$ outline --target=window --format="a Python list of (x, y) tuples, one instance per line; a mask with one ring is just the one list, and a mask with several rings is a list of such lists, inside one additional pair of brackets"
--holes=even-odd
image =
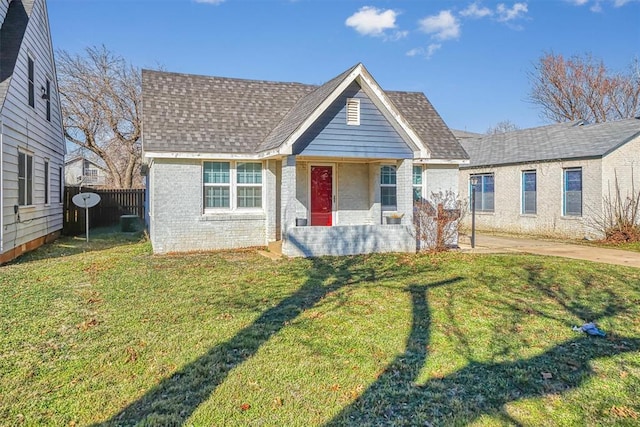
[(381, 169), (380, 183), (381, 187), (381, 202), (383, 209), (391, 210), (395, 210), (397, 205), (396, 188), (396, 168), (393, 166), (383, 166)]
[(238, 163), (237, 168), (237, 208), (262, 208), (262, 165), (259, 163)]
[(30, 205), (34, 202), (32, 200), (33, 186), (33, 156), (20, 151), (18, 152), (18, 204), (21, 206)]
[(582, 216), (582, 168), (570, 168), (564, 170), (563, 203), (563, 215), (568, 216)]
[(537, 180), (536, 171), (522, 171), (522, 214), (536, 214), (537, 210), (536, 200), (537, 196)]
[(50, 97), (51, 83), (49, 79), (46, 79), (46, 86), (45, 90), (46, 90), (45, 94), (46, 104), (46, 119), (47, 121), (51, 121), (51, 106)]
[(31, 107), (35, 107), (35, 73), (34, 60), (28, 55), (28, 102)]
[(204, 210), (217, 209), (249, 209), (262, 208), (262, 163), (232, 162), (204, 162), (203, 169), (204, 197)]
[(45, 159), (44, 164), (44, 203), (49, 205), (49, 161)]
[(360, 125), (360, 100), (353, 98), (348, 98), (346, 106), (347, 114), (347, 125)]
[(422, 200), (422, 173), (423, 171), (422, 166), (413, 166), (413, 198), (414, 202)]
[(230, 162), (204, 162), (204, 190), (205, 208), (230, 208)]
[(476, 175), (471, 175), (471, 191), (475, 190), (475, 208), (477, 211), (492, 212), (494, 211), (494, 174), (478, 174)]
[(59, 177), (58, 175), (59, 183), (59, 203), (63, 203), (64, 195), (64, 189), (63, 168), (59, 166)]

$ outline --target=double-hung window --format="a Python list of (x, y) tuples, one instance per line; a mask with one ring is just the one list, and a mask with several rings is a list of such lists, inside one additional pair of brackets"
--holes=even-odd
[(413, 166), (413, 198), (414, 202), (421, 201), (423, 197), (422, 192), (422, 184), (423, 182), (422, 175), (423, 170), (422, 166)]
[(262, 209), (262, 164), (257, 162), (203, 162), (204, 210)]
[(18, 204), (21, 206), (33, 205), (33, 201), (32, 197), (33, 193), (33, 156), (19, 150), (18, 155)]
[(44, 203), (49, 205), (50, 189), (49, 166), (49, 160), (44, 159)]
[(522, 171), (522, 214), (536, 214), (537, 210), (537, 176), (536, 171)]
[(470, 186), (471, 194), (475, 188), (475, 207), (476, 211), (487, 212), (494, 212), (494, 173), (489, 174), (479, 174), (471, 175)]
[(381, 198), (381, 202), (383, 210), (395, 210), (397, 207), (397, 195), (396, 172), (396, 168), (393, 166), (382, 166), (380, 176)]
[(35, 67), (34, 60), (28, 55), (28, 71), (28, 103), (30, 106), (35, 108)]
[(236, 181), (237, 185), (237, 208), (262, 208), (262, 167), (261, 163), (237, 163), (237, 177)]
[(51, 121), (51, 99), (50, 101), (51, 95), (51, 82), (47, 77), (46, 82), (45, 94), (46, 106), (46, 119), (47, 121)]
[(564, 169), (563, 201), (563, 215), (568, 216), (582, 216), (582, 168), (578, 167), (579, 168), (570, 168)]

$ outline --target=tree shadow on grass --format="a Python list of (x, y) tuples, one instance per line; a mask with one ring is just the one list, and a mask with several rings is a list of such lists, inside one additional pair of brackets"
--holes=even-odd
[[(379, 279), (374, 270), (363, 265), (359, 257), (338, 258), (317, 258), (312, 260), (313, 265), (305, 282), (297, 291), (260, 315), (252, 324), (239, 331), (233, 338), (212, 348), (206, 353), (166, 379), (102, 425), (182, 425), (201, 404), (206, 401), (232, 370), (257, 353), (259, 348), (291, 321), (304, 311), (313, 307), (329, 294), (346, 286), (351, 286), (360, 282)], [(393, 277), (394, 272), (389, 270), (387, 279)]]
[(506, 404), (523, 399), (561, 393), (577, 388), (594, 375), (589, 363), (594, 360), (640, 350), (640, 339), (620, 337), (605, 339), (584, 336), (556, 345), (540, 355), (511, 362), (483, 363), (472, 361), (463, 369), (442, 378), (431, 379), (422, 385), (415, 384), (428, 356), (430, 320), (427, 292), (431, 288), (451, 283), (455, 280), (424, 286), (412, 286), (413, 318), (412, 329), (407, 341), (405, 352), (394, 360), (367, 390), (329, 422), (325, 426), (367, 426), (454, 425), (468, 424), (483, 415), (495, 415), (515, 425), (520, 425), (503, 410)]

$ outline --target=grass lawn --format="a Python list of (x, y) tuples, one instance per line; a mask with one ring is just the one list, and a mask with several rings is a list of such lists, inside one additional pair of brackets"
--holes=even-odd
[[(132, 236), (94, 233), (91, 243), (66, 237), (0, 269), (0, 425), (204, 425), (208, 426), (413, 425), (637, 425), (640, 421), (640, 270), (550, 257), (446, 253), (437, 255), (377, 255), (334, 258), (268, 260), (251, 250), (153, 257), (149, 243)], [(608, 333), (606, 338), (587, 337), (570, 327), (594, 320)]]

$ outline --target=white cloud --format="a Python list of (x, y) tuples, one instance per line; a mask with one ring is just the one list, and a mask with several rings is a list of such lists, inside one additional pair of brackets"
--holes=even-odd
[(496, 10), (498, 14), (498, 21), (502, 22), (506, 22), (511, 21), (515, 19), (521, 18), (528, 12), (528, 8), (527, 3), (515, 3), (510, 9), (502, 3), (498, 5)]
[(406, 55), (411, 57), (418, 56), (423, 56), (427, 59), (430, 59), (433, 54), (443, 46), (439, 43), (432, 43), (425, 49), (421, 47), (412, 49), (407, 52), (406, 51)]
[[(355, 13), (346, 19), (345, 24), (350, 27), (354, 28), (357, 32), (363, 35), (376, 36), (384, 36), (386, 30), (397, 28), (395, 23), (398, 13), (390, 9), (386, 10), (379, 9), (371, 6), (364, 6)], [(396, 35), (401, 35), (399, 38), (406, 36), (407, 32), (397, 32)]]
[(458, 38), (460, 35), (460, 25), (458, 19), (448, 10), (440, 12), (438, 15), (429, 16), (419, 21), (421, 30), (426, 33), (431, 34), (436, 40), (445, 40)]
[(218, 5), (224, 2), (226, 0), (193, 0), (197, 3), (201, 3), (208, 4)]
[(493, 15), (493, 12), (488, 8), (479, 6), (477, 2), (474, 2), (460, 12), (460, 15), (464, 17), (477, 18), (482, 18)]
[(437, 50), (439, 50), (442, 46), (442, 45), (438, 43), (433, 43), (435, 44), (430, 44), (427, 49), (426, 56), (428, 60)]
[(586, 4), (590, 0), (565, 0), (577, 6), (582, 6)]

